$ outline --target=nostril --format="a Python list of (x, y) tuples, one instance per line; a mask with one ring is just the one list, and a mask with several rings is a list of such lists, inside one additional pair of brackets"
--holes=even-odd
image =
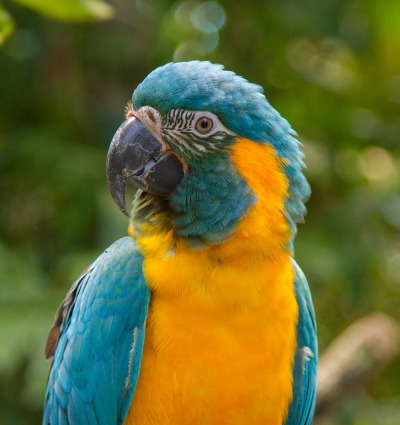
[(153, 112), (151, 110), (147, 110), (149, 111), (146, 111), (149, 118), (153, 123), (156, 123), (156, 119)]

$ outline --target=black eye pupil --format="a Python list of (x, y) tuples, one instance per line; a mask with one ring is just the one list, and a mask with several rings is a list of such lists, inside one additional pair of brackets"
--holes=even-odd
[(209, 125), (208, 120), (209, 119), (204, 118), (201, 122), (201, 127), (204, 129), (208, 128)]

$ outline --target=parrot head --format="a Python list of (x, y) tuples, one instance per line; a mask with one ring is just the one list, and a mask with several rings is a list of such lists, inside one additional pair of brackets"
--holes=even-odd
[(130, 180), (138, 188), (133, 205), (132, 220), (136, 235), (141, 234), (173, 231), (174, 237), (182, 239), (191, 246), (207, 246), (220, 244), (232, 237), (239, 228), (244, 219), (252, 214), (258, 217), (256, 222), (252, 222), (253, 231), (264, 232), (280, 231), (276, 217), (282, 218), (290, 235), (285, 238), (290, 245), (296, 230), (296, 222), (301, 222), (306, 211), (303, 203), (309, 198), (310, 188), (302, 172), (303, 164), (301, 146), (289, 124), (268, 102), (261, 87), (251, 83), (218, 65), (208, 62), (193, 61), (178, 63), (169, 63), (155, 70), (137, 87), (127, 108), (126, 120), (117, 131), (110, 146), (107, 162), (107, 177), (112, 196), (122, 212), (128, 215), (125, 200), (126, 181)]

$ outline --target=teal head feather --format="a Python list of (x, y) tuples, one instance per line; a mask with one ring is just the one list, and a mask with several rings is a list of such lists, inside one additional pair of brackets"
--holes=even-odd
[[(268, 102), (261, 87), (250, 82), (230, 71), (224, 70), (222, 65), (199, 61), (177, 63), (170, 63), (158, 68), (148, 75), (133, 93), (133, 108), (138, 109), (144, 106), (151, 106), (165, 118), (171, 110), (209, 111), (215, 114), (226, 128), (235, 134), (263, 144), (268, 143), (272, 145), (280, 158), (284, 159), (283, 168), (289, 182), (289, 193), (286, 202), (285, 214), (295, 234), (296, 228), (295, 223), (301, 221), (306, 211), (304, 204), (310, 194), (310, 188), (302, 172), (304, 166), (300, 142), (295, 138), (296, 134), (291, 128), (289, 124)], [(179, 231), (179, 223), (184, 223), (183, 236), (198, 239), (200, 233), (206, 233), (211, 240), (218, 240), (229, 235), (236, 223), (254, 201), (254, 197), (234, 170), (220, 170), (222, 178), (225, 182), (225, 187), (216, 187), (214, 182), (214, 189), (199, 177), (208, 175), (208, 167), (214, 162), (213, 167), (226, 167), (225, 154), (227, 149), (221, 149), (218, 153), (214, 153), (213, 160), (208, 159), (196, 165), (198, 173), (190, 173), (170, 201), (176, 212), (175, 220)], [(193, 215), (200, 216), (212, 207), (212, 199), (207, 206), (207, 199), (214, 198), (211, 193), (206, 193), (200, 188), (205, 187), (214, 191), (217, 198), (223, 194), (229, 199), (227, 211), (220, 211), (219, 215), (230, 214), (237, 208), (232, 217), (226, 217), (221, 223), (221, 217), (207, 217), (208, 224), (199, 220), (195, 226), (189, 224)], [(183, 191), (195, 188), (198, 179), (198, 190), (190, 195), (193, 199), (198, 198), (197, 212), (191, 211), (188, 215), (182, 212), (188, 195)], [(232, 143), (232, 137), (226, 137), (225, 148)], [(209, 224), (217, 220), (218, 226)]]

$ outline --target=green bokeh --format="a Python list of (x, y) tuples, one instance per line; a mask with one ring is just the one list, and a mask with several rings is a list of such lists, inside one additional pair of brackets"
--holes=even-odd
[[(313, 189), (305, 225), (299, 228), (295, 254), (312, 287), (318, 319), (321, 350), (355, 319), (378, 310), (400, 318), (400, 2), (396, 0), (304, 0), (259, 0), (210, 2), (153, 0), (123, 0), (112, 2), (113, 10), (100, 1), (68, 2), (54, 2), (21, 0), (0, 5), (0, 219), (0, 424), (24, 425), (40, 422), (43, 395), (49, 364), (42, 356), (46, 335), (59, 302), (79, 272), (112, 242), (126, 233), (126, 222), (109, 197), (105, 177), (105, 157), (112, 135), (123, 119), (124, 107), (136, 85), (154, 68), (170, 60), (207, 59), (219, 63), (264, 87), (269, 100), (294, 126), (305, 148), (308, 177)], [(389, 425), (400, 423), (400, 360), (396, 360), (360, 393), (346, 400), (332, 414), (328, 424)]]

